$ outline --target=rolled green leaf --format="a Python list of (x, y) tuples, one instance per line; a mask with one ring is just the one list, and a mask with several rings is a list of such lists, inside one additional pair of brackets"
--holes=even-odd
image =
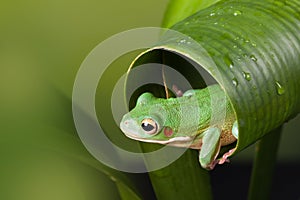
[[(300, 39), (297, 34), (300, 29), (300, 1), (242, 0), (238, 1), (230, 0), (228, 1), (221, 1), (175, 24), (171, 29), (183, 33), (201, 45), (202, 50), (192, 47), (187, 39), (165, 32), (159, 45), (145, 52), (136, 59), (133, 67), (144, 62), (158, 61), (156, 54), (164, 58), (162, 62), (189, 76), (197, 76), (189, 72), (194, 70), (186, 65), (178, 66), (179, 57), (186, 57), (205, 69), (220, 85), (227, 95), (235, 111), (239, 128), (239, 136), (236, 153), (253, 143), (297, 114), (300, 109), (300, 83), (298, 79), (300, 75)], [(192, 86), (197, 87), (203, 86), (203, 79), (191, 77)]]

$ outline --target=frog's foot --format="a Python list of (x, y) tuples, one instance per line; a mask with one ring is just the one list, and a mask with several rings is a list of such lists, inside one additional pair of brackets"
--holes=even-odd
[(179, 97), (183, 96), (183, 92), (175, 85), (173, 85), (172, 88), (173, 91), (177, 97)]
[(207, 170), (213, 170), (218, 163), (219, 165), (219, 160), (215, 160), (213, 161), (208, 165), (206, 167)]
[(228, 158), (229, 157), (233, 154), (236, 148), (232, 149), (231, 149), (222, 156), (223, 157), (218, 160), (218, 164), (224, 164), (226, 162), (230, 162)]
[(229, 163), (231, 161), (227, 158), (232, 155), (235, 150), (235, 148), (230, 150), (221, 157), (223, 158), (217, 159), (215, 160), (206, 167), (209, 170), (215, 169), (213, 168), (218, 164), (224, 164), (225, 162)]

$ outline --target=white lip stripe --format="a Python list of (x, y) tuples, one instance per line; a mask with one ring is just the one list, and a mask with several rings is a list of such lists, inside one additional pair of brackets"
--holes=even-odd
[(144, 142), (154, 143), (163, 144), (167, 144), (175, 142), (188, 142), (192, 140), (192, 138), (187, 136), (178, 137), (172, 138), (168, 140), (163, 141), (153, 140), (147, 139), (137, 138), (130, 135), (126, 134), (126, 136), (132, 139)]

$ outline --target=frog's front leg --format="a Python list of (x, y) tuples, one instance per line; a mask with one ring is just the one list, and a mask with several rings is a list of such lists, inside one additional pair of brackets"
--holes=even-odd
[(199, 154), (199, 161), (202, 167), (210, 170), (214, 168), (214, 166), (219, 162), (216, 160), (218, 153), (219, 153), (221, 144), (220, 143), (221, 130), (220, 129), (215, 127), (211, 127), (204, 132), (203, 131), (202, 144)]

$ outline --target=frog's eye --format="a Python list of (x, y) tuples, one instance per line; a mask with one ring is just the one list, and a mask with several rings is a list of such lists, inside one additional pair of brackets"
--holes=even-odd
[(156, 122), (152, 119), (151, 118), (147, 118), (143, 120), (141, 124), (142, 129), (147, 133), (147, 134), (152, 135), (156, 134), (158, 130), (158, 126)]

